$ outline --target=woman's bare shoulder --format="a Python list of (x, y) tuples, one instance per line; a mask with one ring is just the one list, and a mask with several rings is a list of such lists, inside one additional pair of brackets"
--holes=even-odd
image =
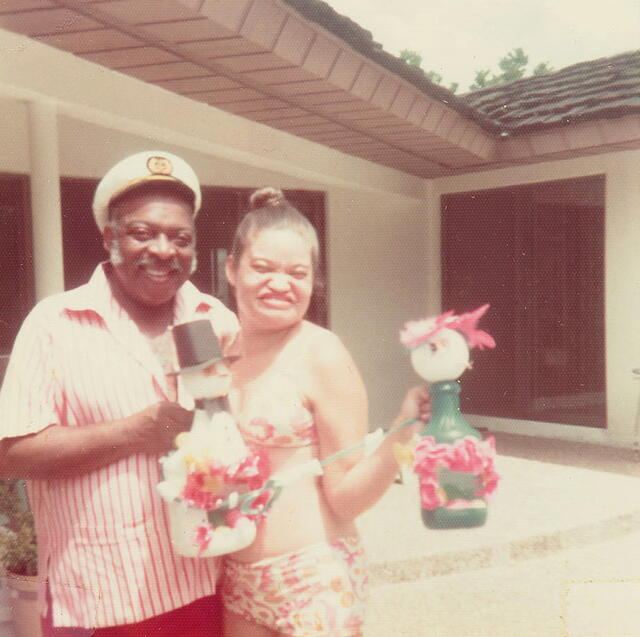
[(313, 323), (306, 321), (304, 323), (302, 336), (310, 349), (314, 354), (321, 354), (326, 351), (329, 354), (346, 351), (345, 347), (338, 335), (328, 329)]
[(331, 331), (323, 327), (307, 322), (305, 324), (306, 337), (305, 339), (307, 351), (312, 367), (315, 371), (320, 372), (345, 366), (349, 367), (353, 366), (353, 360), (347, 349), (338, 335)]

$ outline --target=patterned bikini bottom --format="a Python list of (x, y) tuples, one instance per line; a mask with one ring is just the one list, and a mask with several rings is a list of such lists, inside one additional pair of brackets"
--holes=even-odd
[(242, 563), (227, 557), (222, 588), (223, 601), (226, 609), (250, 621), (291, 637), (353, 637), (362, 633), (368, 584), (364, 552), (359, 537), (347, 537), (310, 545), (286, 554), (252, 563)]

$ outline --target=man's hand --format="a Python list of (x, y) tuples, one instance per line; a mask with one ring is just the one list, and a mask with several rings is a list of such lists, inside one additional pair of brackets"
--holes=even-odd
[(180, 432), (190, 429), (195, 413), (182, 408), (179, 404), (166, 401), (157, 403), (127, 418), (91, 425), (76, 427), (53, 425), (34, 434), (0, 441), (0, 477), (46, 479), (71, 477), (92, 471), (136, 453), (163, 454), (173, 448), (175, 438)]
[(190, 429), (194, 416), (194, 412), (185, 409), (176, 403), (164, 401), (152, 405), (135, 416), (132, 431), (141, 452), (152, 454), (157, 453), (163, 453), (173, 448), (175, 439), (180, 432)]

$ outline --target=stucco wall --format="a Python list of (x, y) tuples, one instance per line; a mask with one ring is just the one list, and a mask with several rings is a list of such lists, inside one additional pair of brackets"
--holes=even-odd
[(631, 442), (636, 434), (635, 427), (639, 402), (640, 381), (633, 378), (631, 369), (640, 367), (640, 265), (638, 247), (640, 243), (640, 181), (638, 174), (640, 151), (633, 150), (569, 160), (557, 161), (472, 174), (459, 177), (435, 180), (432, 185), (433, 197), (431, 208), (437, 207), (437, 199), (441, 194), (540, 182), (591, 175), (605, 175), (605, 262), (606, 372), (608, 427), (606, 431), (575, 427), (522, 422), (498, 421), (476, 418), (477, 423), (487, 424), (494, 429), (565, 438), (625, 443)]
[(230, 186), (260, 186), (265, 184), (320, 190), (327, 192), (327, 233), (331, 327), (341, 336), (359, 365), (370, 393), (372, 426), (386, 424), (394, 414), (405, 388), (417, 382), (398, 343), (397, 333), (405, 320), (423, 315), (434, 304), (435, 272), (429, 265), (428, 245), (430, 213), (425, 201), (425, 186), (423, 180), (352, 157), (186, 99), (0, 29), (0, 147), (0, 171), (29, 173), (28, 102), (39, 99), (56, 104), (59, 114), (60, 172), (67, 176), (99, 178), (110, 165), (127, 154), (154, 146), (178, 153), (191, 162), (204, 184)]
[(636, 176), (640, 151), (626, 151), (483, 172), (432, 181), (422, 180), (355, 158), (183, 98), (0, 29), (0, 171), (29, 173), (28, 102), (35, 100), (53, 101), (59, 110), (60, 165), (63, 175), (99, 177), (109, 165), (126, 154), (154, 145), (182, 154), (192, 163), (206, 185), (251, 186), (267, 184), (326, 191), (331, 326), (345, 341), (361, 368), (371, 395), (373, 425), (383, 424), (391, 417), (404, 388), (417, 380), (397, 342), (397, 331), (405, 320), (439, 310), (439, 195), (474, 189), (500, 187), (597, 174), (606, 175), (606, 337), (609, 428), (605, 432), (567, 426), (501, 421), (488, 423), (492, 428), (579, 439), (625, 442), (633, 438), (640, 383), (632, 378), (631, 369), (640, 366), (640, 330), (634, 329), (640, 306), (640, 274), (634, 258), (640, 237), (640, 181)]

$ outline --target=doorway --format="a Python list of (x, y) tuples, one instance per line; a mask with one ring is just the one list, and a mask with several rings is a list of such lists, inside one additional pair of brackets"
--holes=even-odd
[(588, 177), (490, 190), (444, 195), (441, 200), (442, 278), (443, 308), (463, 312), (488, 302), (492, 308), (483, 320), (483, 327), (497, 339), (496, 351), (474, 353), (477, 367), (463, 376), (463, 408), (466, 412), (489, 416), (606, 428), (604, 281), (604, 176)]

